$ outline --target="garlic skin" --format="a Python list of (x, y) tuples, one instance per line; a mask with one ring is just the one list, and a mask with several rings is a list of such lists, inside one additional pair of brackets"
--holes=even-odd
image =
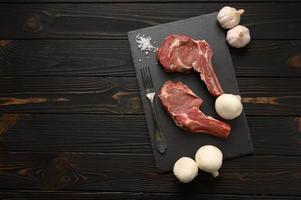
[(251, 40), (250, 32), (248, 28), (244, 26), (240, 25), (238, 25), (233, 28), (227, 31), (227, 34), (226, 39), (229, 45), (236, 48), (240, 48), (246, 46)]
[(196, 152), (195, 159), (199, 169), (212, 174), (214, 176), (212, 177), (217, 177), (219, 174), (218, 170), (221, 168), (223, 159), (223, 155), (220, 149), (212, 145), (207, 145), (203, 146)]
[(225, 29), (229, 29), (232, 28), (240, 23), (240, 17), (244, 12), (243, 8), (238, 10), (232, 7), (226, 6), (219, 11), (219, 12), (217, 16), (217, 20), (221, 26), (221, 27)]
[(181, 158), (175, 162), (173, 169), (173, 172), (174, 174), (180, 182), (185, 183), (187, 183), (193, 180), (198, 174), (198, 167), (195, 161), (192, 159), (188, 157), (183, 157)]
[(215, 109), (219, 116), (225, 119), (230, 120), (231, 120), (237, 117), (242, 113), (243, 107), (241, 102), (241, 98), (239, 95), (227, 94), (222, 94), (216, 99), (215, 104)]

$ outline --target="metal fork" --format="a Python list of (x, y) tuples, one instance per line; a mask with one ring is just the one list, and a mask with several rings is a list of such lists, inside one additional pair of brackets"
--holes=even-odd
[(152, 114), (153, 116), (153, 120), (155, 131), (154, 130), (155, 138), (156, 150), (157, 150), (162, 154), (166, 153), (167, 145), (165, 138), (161, 130), (161, 128), (159, 122), (157, 113), (155, 107), (154, 103), (155, 95), (156, 95), (155, 92), (153, 85), (153, 83), (149, 67), (142, 67), (140, 70), (142, 77), (144, 89), (145, 94), (151, 105)]

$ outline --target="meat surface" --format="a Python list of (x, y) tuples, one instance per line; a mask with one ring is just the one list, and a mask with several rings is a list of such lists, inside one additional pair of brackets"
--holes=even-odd
[(193, 69), (200, 73), (201, 78), (207, 86), (209, 92), (214, 96), (218, 96), (224, 93), (219, 81), (215, 73), (212, 63), (212, 57), (213, 53), (208, 43), (204, 40), (195, 40), (188, 36), (182, 35), (168, 35), (165, 39), (162, 45), (157, 51), (156, 56), (158, 61), (163, 67), (166, 72), (184, 72), (189, 71)]
[(207, 116), (202, 112), (199, 109), (203, 101), (202, 99), (192, 92), (190, 88), (186, 85), (181, 82), (177, 82), (175, 83), (171, 81), (166, 81), (160, 91), (159, 97), (164, 107), (172, 118), (176, 125), (182, 128), (191, 132), (198, 133), (205, 133), (219, 137), (223, 138), (227, 138), (230, 132), (231, 128), (228, 124), (215, 119), (209, 116)]

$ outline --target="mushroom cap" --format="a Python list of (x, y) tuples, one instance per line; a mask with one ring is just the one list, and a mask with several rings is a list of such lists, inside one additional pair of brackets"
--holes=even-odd
[(239, 95), (226, 94), (222, 94), (216, 99), (215, 103), (215, 107), (216, 111), (220, 117), (225, 118), (223, 119), (231, 120), (239, 116), (241, 113), (243, 109), (242, 102), (241, 104), (241, 99)]
[(204, 145), (206, 146), (202, 146), (196, 153), (195, 158), (197, 164), (199, 168), (200, 169), (204, 171), (209, 173), (216, 174), (222, 165), (223, 155), (219, 148), (216, 147), (212, 145)]
[(173, 169), (173, 172), (174, 174), (180, 182), (187, 183), (193, 180), (198, 174), (198, 167), (195, 161), (192, 159), (188, 157), (183, 157), (181, 158), (175, 162)]

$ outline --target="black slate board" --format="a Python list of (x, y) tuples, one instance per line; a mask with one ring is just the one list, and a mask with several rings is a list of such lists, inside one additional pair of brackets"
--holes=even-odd
[(133, 61), (137, 76), (142, 101), (149, 132), (153, 148), (153, 152), (158, 172), (167, 172), (171, 170), (175, 161), (183, 156), (188, 156), (194, 159), (194, 155), (198, 148), (204, 145), (209, 144), (215, 145), (221, 149), (225, 159), (237, 157), (253, 153), (253, 147), (249, 132), (248, 124), (244, 113), (239, 117), (231, 121), (224, 121), (230, 124), (232, 128), (229, 138), (225, 140), (204, 134), (192, 134), (177, 127), (162, 107), (159, 99), (156, 97), (155, 104), (159, 117), (160, 123), (166, 139), (168, 147), (167, 151), (164, 155), (160, 155), (154, 148), (153, 125), (151, 112), (149, 103), (146, 98), (139, 69), (144, 66), (149, 66), (151, 71), (156, 92), (158, 92), (163, 84), (167, 80), (179, 80), (186, 84), (199, 96), (204, 100), (201, 110), (206, 114), (218, 119), (220, 119), (215, 112), (214, 104), (216, 99), (210, 95), (197, 73), (184, 74), (182, 73), (166, 73), (158, 63), (155, 58), (155, 53), (152, 52), (147, 56), (139, 50), (136, 41), (137, 34), (144, 34), (152, 38), (152, 44), (158, 47), (167, 35), (172, 34), (183, 34), (191, 36), (195, 39), (205, 39), (210, 45), (214, 52), (213, 59), (213, 63), (214, 67), (225, 93), (239, 94), (239, 90), (237, 84), (234, 70), (227, 44), (225, 40), (225, 33), (219, 26), (216, 20), (217, 12), (178, 21), (146, 28), (129, 32), (128, 35)]

